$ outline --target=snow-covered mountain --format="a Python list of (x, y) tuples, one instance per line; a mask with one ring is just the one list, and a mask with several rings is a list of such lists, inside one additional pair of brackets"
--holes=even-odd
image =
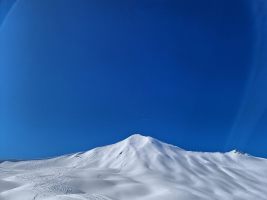
[(209, 153), (193, 152), (187, 151), (152, 138), (139, 135), (133, 135), (128, 138), (115, 144), (94, 149), (86, 152), (67, 155), (45, 160), (40, 160), (13, 162), (7, 161), (0, 164), (0, 200), (139, 200), (198, 200), (202, 199), (219, 200), (231, 199), (240, 200), (247, 200), (252, 199), (267, 200), (267, 160), (254, 157), (234, 151), (223, 153)]

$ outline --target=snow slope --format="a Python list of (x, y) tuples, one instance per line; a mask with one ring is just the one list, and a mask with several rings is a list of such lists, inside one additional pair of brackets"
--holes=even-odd
[(7, 161), (0, 164), (0, 200), (138, 200), (199, 200), (203, 199), (218, 200), (232, 199), (237, 200), (248, 200), (252, 199), (263, 200), (267, 200), (267, 160), (246, 155), (234, 151), (226, 153), (203, 153), (186, 151), (174, 146), (164, 143), (152, 138), (139, 135), (135, 135), (115, 144), (94, 149), (86, 152), (73, 154), (45, 160), (26, 161), (14, 162)]

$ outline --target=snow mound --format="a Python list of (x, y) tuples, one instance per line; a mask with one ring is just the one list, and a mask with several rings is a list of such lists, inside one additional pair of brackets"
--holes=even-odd
[(118, 143), (93, 149), (89, 151), (66, 155), (50, 159), (42, 160), (23, 161), (15, 162), (8, 161), (0, 163), (0, 200), (7, 200), (109, 200), (134, 200), (138, 199), (147, 200), (182, 200), (205, 199), (209, 200), (242, 199), (251, 199), (256, 198), (260, 200), (266, 200), (267, 192), (267, 160), (246, 155), (237, 151), (222, 153), (190, 152), (162, 142), (156, 139), (146, 136), (135, 134)]

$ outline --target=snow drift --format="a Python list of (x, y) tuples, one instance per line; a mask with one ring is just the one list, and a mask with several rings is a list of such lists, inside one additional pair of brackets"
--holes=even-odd
[(152, 138), (139, 135), (133, 135), (126, 139), (115, 144), (94, 149), (86, 152), (67, 155), (45, 160), (40, 160), (13, 162), (7, 161), (0, 164), (0, 200), (127, 200), (134, 200), (138, 199), (143, 200), (195, 200), (206, 199), (214, 200), (237, 199), (250, 199), (267, 200), (267, 160), (250, 156), (234, 151), (223, 153), (209, 153), (193, 152), (187, 151)]

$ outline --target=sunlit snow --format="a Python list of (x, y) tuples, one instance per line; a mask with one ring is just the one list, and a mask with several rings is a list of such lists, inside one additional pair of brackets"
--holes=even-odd
[(7, 161), (0, 164), (0, 199), (3, 200), (198, 200), (202, 199), (219, 200), (233, 199), (238, 200), (247, 200), (252, 199), (263, 200), (267, 200), (267, 160), (254, 157), (234, 151), (226, 153), (206, 153), (186, 151), (177, 147), (164, 143), (152, 138), (139, 135), (135, 135), (115, 144), (94, 149), (86, 152), (67, 155), (51, 159), (43, 160), (12, 162)]

